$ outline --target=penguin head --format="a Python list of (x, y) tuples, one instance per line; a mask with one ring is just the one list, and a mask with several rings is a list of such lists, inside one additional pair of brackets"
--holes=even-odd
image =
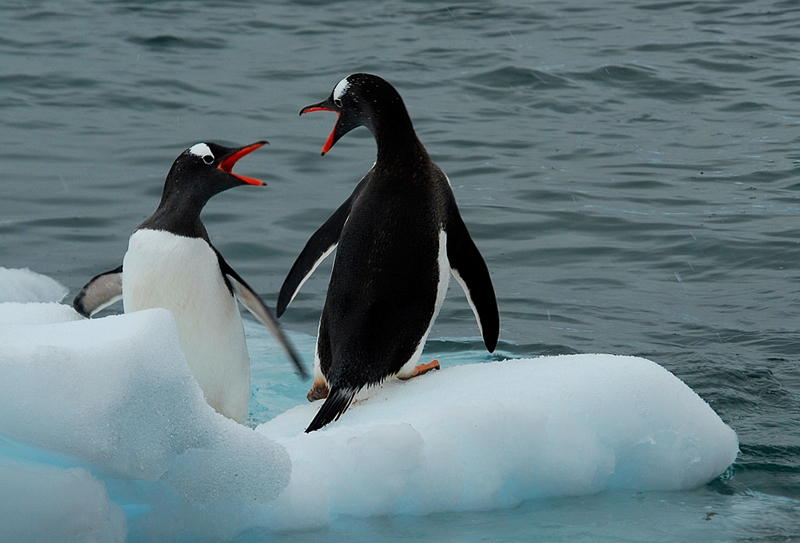
[(413, 131), (410, 119), (401, 97), (394, 87), (383, 79), (375, 75), (363, 73), (358, 73), (347, 76), (339, 82), (325, 101), (305, 107), (301, 110), (300, 115), (314, 111), (331, 111), (337, 113), (338, 119), (329, 137), (322, 150), (322, 155), (326, 154), (340, 138), (355, 128), (362, 126), (367, 127), (379, 141), (385, 130), (390, 130), (397, 133), (407, 130)]
[(213, 143), (198, 143), (185, 150), (174, 162), (167, 177), (164, 188), (164, 196), (180, 193), (190, 194), (198, 197), (200, 201), (205, 202), (216, 194), (231, 188), (245, 184), (260, 186), (267, 184), (263, 181), (233, 173), (232, 168), (239, 159), (264, 145), (267, 141), (260, 141), (240, 148), (229, 148)]

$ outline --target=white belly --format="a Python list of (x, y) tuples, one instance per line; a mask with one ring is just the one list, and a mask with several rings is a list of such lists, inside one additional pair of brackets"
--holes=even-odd
[(243, 421), (248, 414), (250, 391), (249, 359), (241, 317), (235, 299), (227, 288), (220, 271), (216, 254), (204, 240), (179, 236), (168, 232), (143, 229), (136, 232), (130, 238), (128, 250), (124, 258), (122, 284), (125, 313), (156, 307), (169, 309), (176, 320), (180, 342), (188, 364), (208, 403), (221, 414), (238, 421)]

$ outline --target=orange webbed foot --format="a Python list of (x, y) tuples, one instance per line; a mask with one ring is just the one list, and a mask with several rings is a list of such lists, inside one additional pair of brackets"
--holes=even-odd
[(323, 382), (318, 382), (316, 380), (307, 395), (308, 402), (312, 402), (318, 400), (327, 398), (329, 393), (329, 389), (327, 385)]
[(415, 367), (413, 372), (409, 376), (405, 377), (399, 377), (403, 380), (406, 380), (422, 375), (431, 371), (437, 370), (441, 369), (438, 360), (434, 360), (429, 363), (425, 364), (420, 364)]

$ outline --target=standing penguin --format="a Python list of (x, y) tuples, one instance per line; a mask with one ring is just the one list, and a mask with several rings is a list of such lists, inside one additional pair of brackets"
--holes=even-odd
[(180, 342), (188, 364), (208, 403), (221, 414), (239, 422), (244, 421), (248, 413), (250, 394), (250, 365), (242, 321), (235, 299), (239, 299), (273, 334), (288, 354), (303, 377), (306, 373), (298, 356), (292, 349), (262, 300), (230, 266), (211, 243), (200, 217), (201, 210), (211, 197), (228, 189), (245, 184), (261, 186), (265, 182), (231, 173), (237, 160), (267, 143), (262, 141), (237, 149), (228, 148), (212, 143), (199, 143), (184, 151), (175, 161), (166, 179), (161, 201), (155, 213), (138, 227), (131, 236), (122, 266), (97, 276), (87, 283), (73, 300), (73, 307), (87, 318), (122, 297), (125, 313), (151, 308), (165, 308), (171, 311), (176, 321)]
[(327, 100), (304, 108), (300, 114), (319, 110), (337, 112), (338, 120), (322, 151), (323, 156), (344, 135), (360, 125), (369, 128), (377, 142), (377, 161), (348, 198), (310, 238), (285, 279), (278, 298), (277, 315), (281, 316), (303, 283), (326, 256), (338, 249), (319, 326), (314, 367), (314, 384), (307, 399), (327, 399), (305, 432), (317, 430), (340, 416), (348, 408), (356, 393), (363, 387), (378, 384), (392, 375), (405, 379), (439, 368), (437, 361), (417, 366), (424, 344), (445, 297), (451, 272), (463, 287), (478, 322), (486, 348), (493, 353), (499, 335), (499, 316), (490, 274), (459, 213), (447, 176), (432, 160), (417, 137), (401, 97), (390, 84), (373, 74), (352, 74), (338, 83)]

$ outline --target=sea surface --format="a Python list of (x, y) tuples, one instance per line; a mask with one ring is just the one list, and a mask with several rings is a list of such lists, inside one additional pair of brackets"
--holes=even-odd
[[(364, 128), (350, 133), (324, 158), (319, 153), (336, 119), (331, 113), (297, 116), (301, 107), (323, 100), (343, 76), (362, 71), (379, 74), (397, 87), (432, 158), (449, 174), (462, 215), (491, 270), (502, 318), (498, 352), (485, 353), (468, 301), (454, 281), (430, 337), (428, 350), (479, 360), (570, 353), (608, 353), (643, 356), (663, 365), (695, 390), (739, 435), (741, 454), (731, 470), (702, 489), (681, 493), (619, 493), (528, 502), (516, 509), (403, 518), (343, 519), (322, 531), (299, 534), (245, 533), (237, 541), (800, 541), (800, 1), (395, 1), (70, 1), (4, 0), (0, 12), (0, 267), (32, 269), (66, 284), (73, 295), (93, 275), (120, 265), (131, 231), (155, 210), (170, 163), (187, 147), (202, 140), (238, 146), (266, 138), (271, 144), (239, 161), (236, 172), (266, 180), (269, 186), (236, 188), (212, 199), (202, 215), (212, 240), (231, 265), (274, 307), (282, 281), (308, 237), (344, 201), (375, 159), (374, 141)], [(331, 262), (309, 279), (281, 321), (289, 332), (315, 335)]]

